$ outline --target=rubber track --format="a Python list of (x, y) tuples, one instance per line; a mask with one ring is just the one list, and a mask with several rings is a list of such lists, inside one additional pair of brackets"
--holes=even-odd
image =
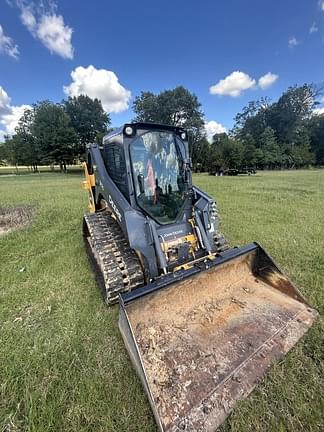
[(90, 256), (91, 261), (95, 268), (98, 283), (101, 287), (106, 304), (112, 304), (118, 302), (118, 293), (125, 292), (133, 289), (144, 284), (143, 272), (139, 261), (134, 251), (130, 247), (121, 229), (117, 223), (107, 211), (90, 214), (84, 216), (84, 236), (86, 243), (87, 251)]

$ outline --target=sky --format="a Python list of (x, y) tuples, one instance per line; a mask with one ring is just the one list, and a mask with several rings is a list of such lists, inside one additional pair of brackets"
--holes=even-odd
[[(133, 119), (132, 103), (142, 90), (156, 93), (182, 85), (197, 95), (204, 112), (208, 136), (232, 128), (235, 115), (250, 101), (267, 96), (274, 102), (290, 85), (324, 82), (324, 0), (159, 0), (94, 0), (90, 1), (70, 0), (0, 0), (0, 138), (7, 133), (12, 133), (25, 108), (38, 101), (46, 99), (59, 103), (63, 98), (84, 94), (101, 99), (105, 110), (110, 114), (113, 126), (118, 126)], [(318, 108), (324, 111), (324, 99)]]

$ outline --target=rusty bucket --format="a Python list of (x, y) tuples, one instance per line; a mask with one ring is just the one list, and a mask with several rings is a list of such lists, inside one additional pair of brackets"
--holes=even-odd
[(314, 322), (318, 313), (310, 307), (294, 285), (279, 269), (268, 254), (256, 242), (244, 247), (228, 250), (211, 261), (174, 275), (162, 283), (157, 281), (131, 293), (121, 294), (119, 325), (126, 347), (145, 388), (159, 429), (166, 432), (187, 431), (215, 431), (231, 411), (237, 401), (243, 399), (252, 391), (272, 362), (282, 358), (296, 343)]

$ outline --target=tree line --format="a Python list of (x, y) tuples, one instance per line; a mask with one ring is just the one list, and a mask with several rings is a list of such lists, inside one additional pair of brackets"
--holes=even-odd
[(324, 116), (314, 115), (314, 109), (318, 103), (317, 98), (321, 97), (322, 89), (311, 85), (305, 84), (288, 88), (277, 101), (272, 103), (266, 98), (259, 101), (250, 102), (235, 118), (235, 123), (232, 133), (233, 137), (238, 143), (238, 155), (244, 164), (249, 164), (261, 168), (285, 168), (300, 167), (315, 164), (323, 164), (323, 150)]
[(62, 171), (66, 171), (67, 164), (72, 164), (83, 159), (86, 149), (86, 144), (92, 142), (99, 141), (108, 130), (110, 123), (110, 117), (103, 109), (101, 102), (97, 99), (93, 100), (87, 96), (81, 95), (61, 102), (57, 104), (47, 100), (36, 103), (31, 109), (26, 109), (16, 128), (14, 136), (5, 136), (5, 141), (0, 147), (0, 161), (13, 165), (28, 165), (36, 172), (39, 165), (48, 165), (59, 164)]
[(318, 104), (317, 99), (322, 96), (322, 88), (313, 85), (305, 84), (288, 88), (281, 96), (277, 102), (272, 102), (267, 98), (250, 102), (241, 112), (236, 115), (233, 129), (227, 133), (216, 134), (209, 143), (204, 132), (204, 117), (198, 98), (183, 87), (164, 91), (157, 95), (150, 92), (143, 92), (135, 99), (133, 107), (137, 121), (148, 121), (165, 123), (185, 127), (190, 133), (190, 148), (194, 169), (198, 171), (204, 171), (215, 172), (220, 169), (249, 167), (259, 169), (298, 168), (315, 164), (324, 165), (324, 115), (316, 115), (314, 110)]
[[(181, 86), (155, 94), (151, 92), (143, 92), (135, 98), (133, 105), (135, 116), (134, 121), (151, 122), (181, 126), (188, 130), (190, 151), (195, 171), (215, 172), (219, 169), (249, 167), (259, 169), (297, 168), (313, 165), (324, 165), (324, 115), (315, 114), (315, 109), (322, 94), (322, 89), (313, 85), (306, 84), (288, 88), (275, 103), (266, 98), (250, 102), (235, 118), (234, 127), (228, 133), (216, 134), (211, 141), (207, 139), (204, 127), (205, 121), (198, 97)], [(0, 147), (0, 160), (14, 165), (19, 164), (32, 166), (36, 170), (39, 165), (60, 164), (62, 170), (66, 170), (66, 165), (83, 159), (87, 143), (101, 140), (111, 124), (109, 115), (103, 110), (100, 100), (81, 95), (55, 104), (49, 101), (40, 102), (24, 112), (13, 136), (5, 138), (5, 142)]]

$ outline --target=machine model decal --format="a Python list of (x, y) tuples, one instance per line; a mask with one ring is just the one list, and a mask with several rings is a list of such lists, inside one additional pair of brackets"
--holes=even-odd
[(108, 199), (109, 203), (111, 206), (114, 212), (118, 218), (121, 223), (122, 217), (122, 216), (119, 210), (113, 200), (111, 196), (109, 195)]

